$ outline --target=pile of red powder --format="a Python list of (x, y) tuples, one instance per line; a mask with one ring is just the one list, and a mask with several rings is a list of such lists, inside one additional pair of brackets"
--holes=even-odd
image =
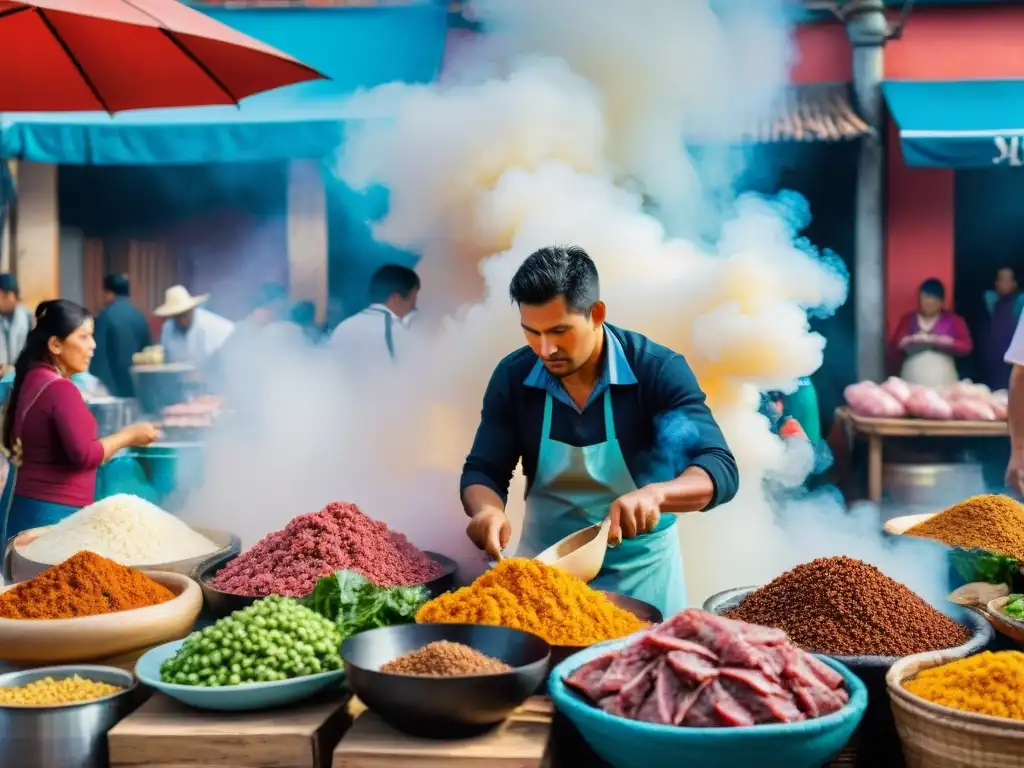
[(218, 572), (210, 584), (218, 590), (239, 595), (261, 597), (273, 594), (292, 597), (304, 597), (312, 591), (319, 577), (347, 569), (359, 572), (374, 584), (385, 587), (421, 584), (441, 576), (441, 566), (413, 545), (404, 535), (394, 532), (384, 523), (369, 518), (352, 503), (332, 502), (321, 511), (296, 517), (283, 530), (270, 534)]

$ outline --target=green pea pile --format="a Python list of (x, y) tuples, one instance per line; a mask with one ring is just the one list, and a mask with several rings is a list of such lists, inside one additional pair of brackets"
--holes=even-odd
[(214, 624), (189, 636), (176, 654), (161, 665), (160, 674), (162, 682), (184, 685), (212, 687), (230, 686), (249, 683), (278, 681), (340, 669), (342, 665), (339, 653), (342, 637), (332, 622), (291, 598), (271, 596), (219, 620)]

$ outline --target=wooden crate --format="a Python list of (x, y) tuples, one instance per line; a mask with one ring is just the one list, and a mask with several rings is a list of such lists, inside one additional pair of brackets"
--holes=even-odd
[(478, 737), (459, 740), (433, 740), (416, 738), (399, 733), (356, 701), (350, 706), (355, 722), (334, 750), (333, 768), (543, 768), (551, 730), (553, 710), (547, 697), (532, 697), (503, 724), (493, 731)]
[(189, 768), (202, 766), (229, 768), (330, 768), (332, 750), (351, 722), (347, 696), (330, 695), (297, 706), (268, 711), (231, 713), (193, 710), (157, 693), (143, 706), (112, 729), (108, 736), (111, 768)]

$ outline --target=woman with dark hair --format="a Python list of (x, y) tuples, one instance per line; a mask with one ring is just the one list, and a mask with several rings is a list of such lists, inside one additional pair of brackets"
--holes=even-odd
[(3, 413), (2, 446), (12, 465), (0, 505), (2, 542), (27, 529), (52, 524), (94, 501), (98, 467), (123, 448), (148, 445), (158, 436), (153, 424), (135, 424), (99, 440), (97, 424), (78, 389), (69, 377), (87, 371), (95, 348), (93, 319), (86, 309), (66, 299), (42, 302), (36, 310), (36, 324), (16, 362), (14, 383)]
[(945, 308), (945, 288), (940, 280), (931, 277), (920, 285), (917, 308), (902, 317), (890, 342), (888, 351), (890, 368), (909, 383), (933, 387), (951, 386), (960, 379), (955, 360), (969, 355), (974, 346), (964, 318)]

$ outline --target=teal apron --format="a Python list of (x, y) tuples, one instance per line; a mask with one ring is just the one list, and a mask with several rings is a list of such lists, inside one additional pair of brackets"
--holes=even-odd
[[(567, 536), (589, 525), (599, 524), (607, 518), (612, 503), (622, 495), (637, 490), (616, 438), (611, 393), (608, 389), (603, 397), (606, 438), (604, 443), (583, 447), (576, 447), (550, 439), (553, 400), (550, 394), (546, 396), (537, 469), (527, 497), (522, 539), (516, 555), (532, 557)], [(654, 605), (667, 617), (688, 607), (682, 557), (674, 515), (664, 515), (653, 532), (626, 539), (616, 548), (609, 548), (601, 572), (590, 585), (597, 589), (624, 594)]]

